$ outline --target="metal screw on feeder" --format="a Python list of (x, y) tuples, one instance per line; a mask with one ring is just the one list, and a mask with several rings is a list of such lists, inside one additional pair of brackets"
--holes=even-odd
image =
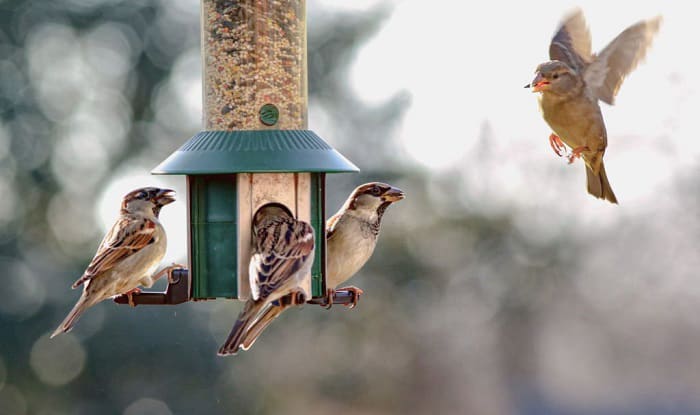
[[(143, 292), (132, 296), (135, 304), (174, 304), (186, 301), (219, 298), (247, 299), (250, 294), (248, 279), (248, 263), (251, 256), (251, 218), (259, 207), (271, 202), (282, 203), (299, 219), (309, 222), (313, 226), (317, 240), (315, 257), (310, 280), (313, 303), (323, 304), (325, 293), (325, 177), (326, 173), (355, 172), (360, 170), (308, 128), (307, 109), (306, 17), (305, 0), (244, 0), (233, 2), (201, 0), (202, 23), (204, 128), (153, 170), (152, 174), (169, 174), (186, 175), (188, 212), (188, 268), (171, 271), (166, 293)], [(353, 297), (341, 291), (334, 298), (334, 303), (350, 303)], [(116, 302), (125, 303), (126, 299), (118, 296)]]
[(272, 126), (276, 124), (279, 118), (279, 110), (272, 104), (265, 104), (260, 110), (260, 120), (264, 125), (268, 126)]

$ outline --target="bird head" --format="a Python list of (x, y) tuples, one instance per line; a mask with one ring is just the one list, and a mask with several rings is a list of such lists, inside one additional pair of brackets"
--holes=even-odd
[(124, 196), (121, 208), (124, 213), (135, 213), (140, 212), (147, 213), (152, 212), (155, 217), (158, 217), (161, 208), (166, 205), (175, 201), (174, 191), (169, 189), (162, 189), (154, 187), (144, 187), (132, 191)]
[(393, 203), (402, 200), (405, 196), (402, 190), (387, 184), (378, 182), (370, 182), (362, 185), (356, 188), (348, 200), (347, 205), (347, 210), (352, 211), (354, 215), (366, 217), (369, 221), (372, 218), (380, 218), (387, 207)]
[(265, 227), (267, 222), (275, 218), (293, 218), (293, 215), (289, 208), (282, 204), (278, 203), (268, 203), (257, 210), (253, 218), (253, 223), (252, 221), (253, 229), (256, 230)]
[(535, 72), (535, 77), (531, 83), (526, 85), (525, 88), (532, 88), (532, 92), (552, 93), (559, 95), (566, 95), (576, 91), (581, 81), (580, 76), (570, 67), (566, 63), (555, 60), (543, 63), (538, 66)]

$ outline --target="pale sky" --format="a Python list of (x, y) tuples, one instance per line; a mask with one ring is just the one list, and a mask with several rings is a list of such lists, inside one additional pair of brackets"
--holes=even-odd
[[(577, 5), (583, 9), (591, 29), (594, 49), (599, 50), (621, 31), (639, 20), (661, 14), (664, 18), (664, 24), (645, 61), (623, 84), (615, 107), (605, 107), (604, 111), (611, 142), (608, 156), (612, 159), (623, 157), (632, 163), (665, 162), (654, 158), (641, 140), (637, 142), (639, 152), (634, 158), (615, 151), (616, 137), (641, 136), (655, 137), (673, 132), (673, 141), (669, 146), (681, 163), (691, 161), (697, 156), (700, 146), (685, 122), (699, 108), (697, 92), (700, 55), (692, 52), (691, 39), (700, 39), (700, 29), (690, 18), (690, 7), (667, 2), (614, 3), (607, 1), (570, 2), (548, 1), (533, 3), (492, 1), (479, 3), (478, 12), (467, 2), (435, 1), (426, 9), (425, 2), (409, 0), (396, 2), (396, 10), (378, 35), (360, 53), (353, 69), (352, 83), (359, 95), (369, 101), (380, 102), (403, 88), (413, 95), (413, 103), (400, 137), (408, 154), (430, 168), (444, 168), (460, 160), (460, 149), (467, 152), (469, 141), (455, 146), (455, 136), (474, 137), (485, 119), (490, 122), (498, 139), (529, 151), (547, 150), (547, 138), (549, 131), (537, 112), (535, 96), (521, 87), (531, 80), (535, 65), (546, 60), (549, 41), (561, 17)], [(446, 108), (457, 117), (446, 117)], [(457, 151), (440, 151), (447, 146)]]
[[(539, 203), (548, 209), (555, 222), (571, 222), (571, 213), (564, 203), (573, 203), (580, 207), (575, 217), (580, 226), (606, 226), (627, 215), (636, 215), (651, 207), (661, 208), (662, 198), (674, 185), (674, 177), (696, 167), (700, 150), (700, 142), (697, 138), (697, 118), (700, 113), (700, 54), (696, 53), (696, 39), (700, 39), (700, 28), (690, 3), (653, 1), (627, 2), (593, 1), (554, 1), (526, 2), (492, 1), (475, 3), (438, 0), (428, 3), (416, 0), (394, 1), (394, 12), (378, 34), (360, 51), (352, 69), (351, 82), (358, 95), (369, 102), (381, 102), (402, 89), (411, 93), (411, 105), (396, 139), (402, 144), (406, 156), (435, 173), (455, 169), (461, 172), (468, 187), (479, 187), (483, 181), (492, 194), (482, 202), (488, 207), (533, 206)], [(584, 167), (580, 162), (568, 167), (566, 161), (555, 156), (548, 144), (549, 129), (538, 112), (536, 96), (522, 86), (531, 81), (536, 65), (547, 60), (549, 42), (562, 17), (576, 7), (583, 9), (591, 31), (593, 51), (600, 50), (624, 29), (640, 20), (662, 15), (665, 20), (645, 60), (623, 83), (614, 106), (602, 105), (608, 133), (608, 147), (605, 157), (607, 172), (613, 188), (624, 208), (616, 210), (586, 194)], [(498, 163), (477, 171), (465, 162), (465, 157), (479, 142), (479, 132), (486, 120), (495, 139), (491, 149), (499, 156)], [(553, 191), (533, 195), (532, 182), (552, 182)], [(373, 7), (383, 2), (361, 1), (363, 7)], [(342, 3), (326, 0), (327, 5)], [(492, 205), (488, 199), (499, 201)]]

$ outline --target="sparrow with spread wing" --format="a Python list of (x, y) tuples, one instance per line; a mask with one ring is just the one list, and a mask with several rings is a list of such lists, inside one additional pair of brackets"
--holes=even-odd
[(313, 228), (307, 223), (295, 219), (290, 211), (285, 206), (273, 203), (261, 207), (255, 214), (253, 220), (253, 238), (254, 252), (249, 264), (249, 278), (251, 290), (251, 297), (246, 303), (227, 339), (217, 353), (222, 356), (236, 354), (247, 330), (258, 318), (267, 305), (289, 294), (296, 301), (298, 294), (303, 295), (305, 301), (312, 297), (306, 288), (305, 279), (309, 277), (314, 257), (314, 237)]
[(167, 243), (165, 231), (158, 218), (161, 208), (175, 200), (173, 190), (145, 187), (131, 192), (124, 196), (121, 206), (120, 216), (102, 241), (95, 256), (83, 274), (71, 287), (76, 288), (83, 284), (83, 291), (78, 301), (59, 327), (52, 333), (51, 338), (61, 333), (68, 332), (86, 309), (105, 299), (122, 294), (130, 294), (138, 291), (138, 286), (150, 287), (154, 284), (153, 274), (165, 254)]
[[(374, 182), (361, 185), (355, 189), (338, 212), (327, 221), (326, 227), (327, 249), (327, 258), (326, 281), (328, 289), (327, 298), (331, 305), (334, 292), (339, 285), (344, 283), (361, 269), (370, 258), (375, 248), (379, 234), (382, 217), (386, 210), (391, 204), (404, 198), (404, 193), (399, 189), (383, 183)], [(287, 307), (280, 305), (274, 305), (270, 304), (262, 314), (247, 331), (240, 347), (244, 350), (248, 350), (267, 326), (273, 322)], [(351, 286), (340, 289), (354, 292), (354, 306), (362, 293), (360, 289)]]
[(539, 103), (544, 119), (554, 132), (550, 136), (550, 144), (557, 155), (562, 156), (565, 144), (572, 148), (569, 163), (582, 156), (586, 166), (588, 192), (595, 197), (618, 203), (609, 183), (603, 163), (603, 157), (607, 144), (607, 133), (598, 100), (611, 105), (624, 79), (644, 58), (648, 48), (661, 23), (661, 17), (639, 22), (623, 31), (598, 54), (591, 53), (591, 38), (582, 12), (577, 10), (566, 18), (552, 39), (549, 50), (550, 60), (537, 66), (535, 78), (527, 87), (532, 87), (532, 92), (540, 92)]

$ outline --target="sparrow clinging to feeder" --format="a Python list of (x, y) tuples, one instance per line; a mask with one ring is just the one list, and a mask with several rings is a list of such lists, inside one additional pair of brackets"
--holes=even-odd
[[(378, 239), (382, 217), (386, 210), (391, 204), (404, 199), (404, 193), (399, 189), (383, 183), (374, 182), (361, 185), (355, 189), (338, 212), (328, 220), (326, 226), (327, 248), (327, 261), (326, 280), (328, 289), (327, 298), (331, 305), (334, 292), (339, 285), (344, 283), (362, 268), (372, 255)], [(249, 328), (241, 345), (242, 349), (247, 350), (251, 347), (263, 330), (283, 312), (286, 307), (269, 305), (262, 316)], [(353, 292), (354, 296), (353, 307), (363, 291), (353, 286), (339, 289)]]
[(165, 254), (167, 243), (165, 231), (158, 218), (161, 208), (175, 200), (173, 190), (145, 187), (133, 191), (124, 196), (121, 206), (120, 216), (102, 241), (94, 257), (82, 276), (72, 285), (73, 289), (83, 284), (83, 291), (77, 303), (51, 337), (70, 330), (80, 316), (86, 309), (103, 300), (118, 295), (125, 294), (130, 295), (139, 291), (138, 286), (151, 287), (154, 282), (153, 274)]
[(253, 238), (254, 252), (249, 264), (249, 276), (251, 291), (251, 297), (246, 303), (227, 339), (217, 353), (222, 356), (236, 354), (247, 330), (258, 318), (267, 305), (291, 293), (295, 302), (300, 294), (303, 298), (302, 302), (311, 299), (311, 293), (307, 289), (306, 279), (310, 273), (314, 257), (314, 236), (313, 229), (308, 223), (294, 219), (292, 214), (285, 206), (278, 204), (269, 204), (258, 209), (253, 218)]
[(607, 144), (607, 133), (599, 105), (599, 100), (611, 105), (624, 79), (643, 59), (649, 46), (661, 23), (661, 17), (639, 22), (623, 31), (598, 54), (591, 53), (591, 38), (582, 12), (578, 9), (566, 18), (552, 39), (549, 50), (550, 60), (537, 66), (535, 78), (525, 87), (531, 87), (533, 92), (540, 92), (539, 105), (544, 118), (553, 131), (550, 137), (550, 144), (557, 155), (562, 156), (565, 144), (573, 149), (568, 157), (571, 164), (577, 157), (582, 157), (586, 166), (588, 192), (595, 197), (618, 203), (609, 183), (603, 163), (603, 157)]

